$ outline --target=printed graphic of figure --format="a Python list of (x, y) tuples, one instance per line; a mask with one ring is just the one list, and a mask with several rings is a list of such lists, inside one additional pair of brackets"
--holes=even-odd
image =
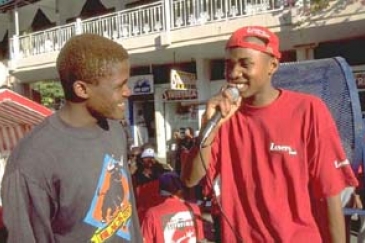
[(107, 171), (110, 174), (109, 187), (105, 194), (102, 206), (102, 222), (104, 223), (109, 221), (114, 214), (122, 205), (124, 194), (122, 183), (123, 177), (121, 170), (123, 165), (123, 161), (116, 161), (112, 159), (108, 162)]

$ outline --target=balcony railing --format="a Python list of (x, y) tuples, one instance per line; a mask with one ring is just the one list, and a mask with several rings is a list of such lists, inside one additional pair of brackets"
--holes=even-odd
[(176, 29), (199, 25), (231, 19), (251, 15), (273, 11), (280, 10), (284, 7), (283, 0), (161, 0), (150, 4), (124, 10), (110, 14), (83, 20), (77, 19), (76, 22), (52, 28), (42, 31), (25, 34), (10, 38), (10, 51), (11, 59), (19, 59), (44, 53), (58, 51), (72, 36), (83, 33), (92, 33), (104, 36), (111, 39), (116, 39), (131, 38), (139, 36), (168, 31), (172, 31)]

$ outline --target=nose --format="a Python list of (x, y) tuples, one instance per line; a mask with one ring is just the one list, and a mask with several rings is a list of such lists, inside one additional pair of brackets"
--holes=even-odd
[(229, 70), (227, 70), (227, 80), (236, 80), (242, 77), (242, 70), (238, 67), (240, 66), (236, 65), (234, 66)]
[(128, 97), (132, 95), (132, 91), (130, 87), (127, 85), (123, 91), (123, 96)]

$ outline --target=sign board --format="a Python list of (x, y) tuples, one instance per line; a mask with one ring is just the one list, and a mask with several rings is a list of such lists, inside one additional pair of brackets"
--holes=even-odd
[(150, 94), (154, 93), (154, 84), (153, 75), (139, 75), (137, 76), (133, 76), (129, 78), (128, 83), (129, 81), (129, 86), (131, 87), (132, 95), (139, 95)]
[(196, 74), (192, 73), (185, 72), (177, 70), (171, 69), (170, 74), (170, 79), (171, 89), (176, 90), (185, 90), (192, 89), (196, 90), (197, 89), (196, 82)]
[(165, 90), (164, 94), (163, 92), (163, 97), (162, 97), (164, 101), (168, 101), (183, 100), (194, 100), (198, 98), (198, 94), (197, 90), (189, 89), (191, 90)]
[(355, 72), (354, 75), (356, 82), (357, 87), (360, 89), (364, 89), (365, 87), (365, 71), (361, 72)]

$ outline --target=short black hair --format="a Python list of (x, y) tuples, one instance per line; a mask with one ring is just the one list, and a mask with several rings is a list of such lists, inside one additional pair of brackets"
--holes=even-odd
[(98, 84), (99, 80), (102, 78), (108, 77), (111, 73), (111, 66), (120, 63), (129, 58), (128, 52), (126, 50), (123, 46), (107, 38), (94, 34), (83, 34), (72, 37), (63, 47), (58, 56), (56, 64), (59, 75), (64, 92), (66, 100), (74, 101), (77, 98), (73, 90), (74, 81), (81, 80), (85, 82)]

